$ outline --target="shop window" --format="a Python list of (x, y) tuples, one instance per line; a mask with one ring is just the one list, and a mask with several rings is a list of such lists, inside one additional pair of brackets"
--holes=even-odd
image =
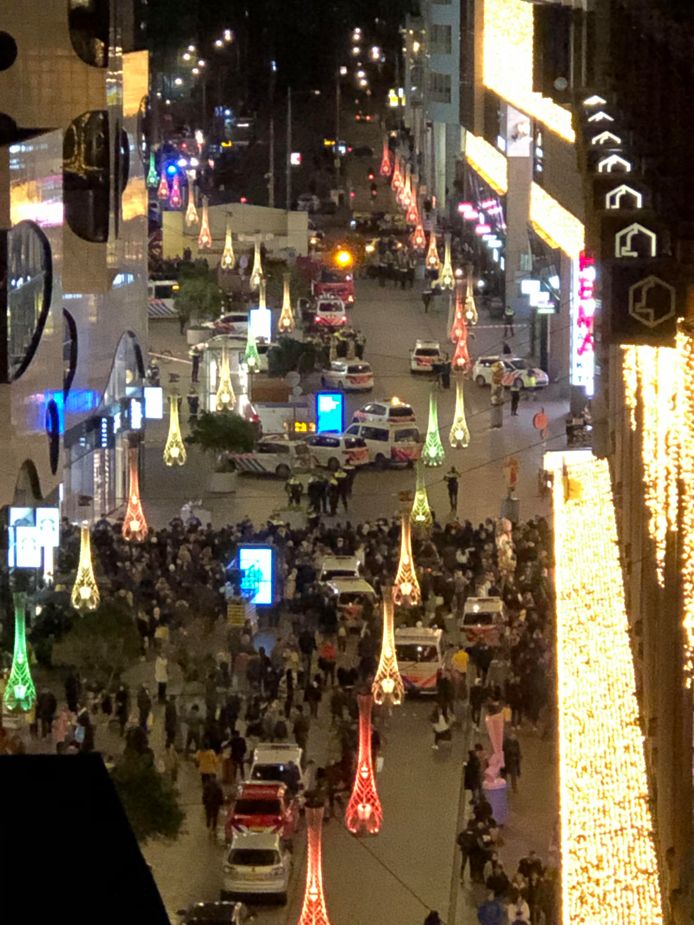
[(429, 79), (430, 100), (434, 102), (447, 103), (451, 103), (451, 78), (450, 74), (445, 74), (434, 72), (430, 72)]
[(18, 379), (28, 367), (38, 347), (50, 307), (52, 291), (52, 262), (50, 246), (47, 238), (39, 226), (29, 221), (23, 221), (9, 230), (7, 237), (7, 371), (8, 381)]
[(67, 0), (68, 12), (68, 23), (73, 49), (80, 59), (91, 66), (103, 68), (107, 66), (108, 60), (110, 0)]
[(451, 54), (452, 46), (452, 29), (450, 25), (440, 24), (432, 24), (430, 28), (430, 40), (429, 51), (433, 54)]
[(57, 473), (60, 451), (60, 416), (57, 404), (54, 400), (50, 400), (46, 407), (46, 420), (45, 424), (48, 441), (49, 463), (52, 475)]
[(9, 69), (15, 62), (17, 55), (17, 46), (13, 37), (8, 32), (0, 31), (0, 72)]
[(63, 170), (65, 217), (70, 228), (79, 237), (92, 242), (105, 242), (108, 237), (109, 213), (109, 137), (108, 116), (105, 110), (85, 112), (70, 123), (65, 134), (63, 146)]
[(73, 316), (67, 310), (63, 310), (63, 327), (64, 331), (63, 338), (63, 390), (64, 396), (66, 399), (72, 385), (76, 371), (78, 355), (78, 339), (77, 326)]

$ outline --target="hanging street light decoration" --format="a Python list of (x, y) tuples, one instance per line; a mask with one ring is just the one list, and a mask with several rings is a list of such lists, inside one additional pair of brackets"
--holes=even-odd
[(460, 284), (456, 284), (454, 300), (454, 311), (452, 324), (449, 334), (449, 338), (452, 343), (457, 343), (466, 332), (466, 324), (464, 312), (463, 297)]
[(100, 595), (94, 574), (92, 558), (89, 524), (85, 521), (81, 524), (80, 539), (80, 552), (77, 573), (71, 594), (71, 604), (73, 608), (82, 612), (95, 610), (99, 606), (100, 600)]
[(167, 438), (163, 453), (163, 460), (166, 466), (171, 467), (176, 465), (181, 467), (185, 464), (187, 457), (187, 452), (182, 437), (179, 418), (179, 397), (174, 394), (169, 396), (169, 426)]
[(157, 191), (157, 198), (164, 201), (168, 200), (169, 196), (169, 190), (168, 179), (166, 169), (166, 165), (163, 165), (161, 171), (161, 175)]
[(429, 403), (429, 417), (426, 437), (422, 453), (424, 465), (428, 467), (437, 467), (442, 465), (444, 461), (445, 451), (440, 437), (438, 423), (438, 409), (436, 393), (435, 389), (432, 389), (430, 394)]
[(173, 209), (180, 209), (183, 201), (180, 180), (178, 173), (176, 173), (173, 178), (169, 200), (169, 206)]
[(416, 199), (414, 196), (406, 212), (405, 220), (408, 225), (418, 226), (420, 223), (420, 215)]
[(401, 190), (404, 183), (403, 177), (401, 171), (400, 162), (398, 157), (395, 157), (394, 167), (391, 180), (391, 188), (396, 197), (400, 190)]
[(354, 834), (363, 835), (367, 834), (372, 835), (378, 834), (383, 821), (383, 812), (376, 786), (372, 758), (372, 725), (371, 720), (373, 699), (371, 693), (360, 693), (357, 697), (359, 713), (359, 745), (355, 776), (352, 792), (345, 813), (345, 825)]
[(409, 516), (404, 511), (401, 517), (401, 542), (399, 563), (391, 593), (393, 603), (397, 606), (415, 606), (421, 603), (421, 590), (415, 571), (411, 543), (411, 532)]
[(211, 249), (213, 241), (210, 229), (208, 197), (203, 196), (202, 203), (202, 217), (199, 235), (198, 236), (198, 249)]
[(127, 542), (141, 542), (145, 540), (148, 532), (148, 527), (143, 510), (140, 497), (138, 463), (138, 447), (132, 447), (128, 450), (129, 458), (129, 484), (128, 503), (123, 523), (122, 536)]
[(249, 282), (252, 290), (259, 289), (261, 281), (264, 276), (262, 265), (261, 242), (259, 238), (257, 238), (254, 243), (254, 257), (252, 270)]
[(250, 373), (258, 371), (260, 364), (259, 352), (258, 352), (256, 339), (250, 323), (249, 322), (247, 334), (247, 342), (244, 354), (244, 361)]
[(233, 410), (236, 402), (236, 398), (232, 383), (229, 358), (226, 346), (223, 346), (219, 369), (219, 382), (215, 397), (215, 411)]
[(435, 231), (433, 229), (430, 233), (429, 245), (425, 260), (427, 270), (439, 272), (441, 265), (440, 258), (439, 258)]
[(401, 207), (406, 211), (409, 209), (413, 202), (412, 183), (410, 169), (408, 165), (405, 175), (405, 180), (401, 194)]
[(187, 206), (185, 214), (185, 223), (187, 227), (192, 227), (198, 224), (199, 218), (195, 202), (195, 190), (190, 180), (189, 179), (188, 188), (188, 197)]
[(383, 141), (383, 146), (382, 157), (379, 172), (382, 177), (389, 177), (393, 169), (392, 161), (387, 137), (385, 137)]
[(452, 448), (468, 448), (470, 441), (470, 432), (466, 420), (464, 398), (463, 376), (459, 374), (456, 377), (456, 397), (454, 418), (449, 437), (449, 441)]
[(425, 251), (427, 245), (426, 236), (421, 221), (421, 216), (419, 219), (410, 237), (410, 246), (416, 251), (422, 253)]
[(394, 607), (392, 601), (392, 593), (391, 589), (386, 589), (383, 600), (383, 627), (381, 653), (377, 670), (371, 688), (374, 701), (377, 705), (396, 706), (402, 704), (405, 693), (404, 686), (398, 665), (394, 637)]
[(261, 278), (259, 289), (258, 309), (267, 310), (266, 297), (266, 282), (264, 278)]
[(295, 328), (295, 321), (291, 304), (291, 296), (290, 287), (291, 273), (285, 273), (283, 280), (283, 298), (281, 312), (278, 321), (278, 330), (282, 333), (287, 334), (293, 332)]
[(431, 529), (433, 525), (433, 518), (430, 507), (424, 477), (424, 466), (421, 458), (417, 461), (416, 474), (416, 488), (412, 507), (410, 513), (410, 522), (412, 527), (417, 531), (424, 533), (428, 533)]
[(434, 284), (444, 290), (453, 290), (455, 283), (455, 275), (452, 267), (451, 252), (451, 236), (449, 232), (445, 236), (445, 253), (443, 265), (440, 270), (439, 275)]
[(152, 189), (157, 188), (159, 181), (159, 176), (156, 169), (154, 150), (151, 150), (149, 156), (149, 167), (146, 182), (147, 186)]
[(324, 895), (322, 877), (322, 828), (324, 809), (323, 802), (312, 801), (310, 791), (306, 801), (305, 815), (307, 830), (307, 850), (306, 883), (302, 908), (297, 925), (330, 925)]
[(451, 362), (452, 370), (458, 372), (467, 372), (471, 368), (472, 364), (468, 349), (468, 331), (467, 324), (463, 318), (462, 328)]
[(476, 325), (478, 321), (478, 313), (474, 296), (473, 273), (473, 269), (470, 263), (467, 268), (466, 279), (466, 289), (464, 310), (466, 321), (470, 324)]
[(34, 705), (36, 700), (36, 689), (31, 676), (26, 645), (26, 597), (24, 593), (15, 592), (13, 596), (14, 600), (15, 628), (13, 657), (10, 674), (3, 695), (3, 710), (12, 713), (28, 713)]
[(229, 221), (227, 221), (226, 226), (225, 242), (220, 262), (220, 268), (225, 271), (229, 271), (233, 269), (236, 263), (235, 252), (234, 254), (231, 226)]

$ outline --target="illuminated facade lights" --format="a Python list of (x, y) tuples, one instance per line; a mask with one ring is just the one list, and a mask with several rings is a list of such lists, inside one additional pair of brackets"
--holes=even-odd
[(530, 223), (539, 236), (552, 247), (561, 249), (568, 257), (577, 258), (584, 249), (584, 227), (582, 222), (566, 209), (534, 181), (531, 185), (530, 204)]
[(295, 328), (295, 321), (292, 309), (291, 302), (290, 281), (291, 277), (289, 273), (285, 273), (283, 280), (283, 298), (282, 305), (277, 327), (280, 332), (286, 334), (293, 332)]
[(259, 289), (264, 275), (262, 264), (261, 243), (259, 239), (254, 242), (254, 257), (252, 269), (249, 282), (252, 289)]
[(233, 247), (233, 242), (231, 226), (227, 221), (224, 247), (220, 262), (220, 268), (225, 271), (229, 271), (233, 269), (236, 263), (236, 259)]
[(157, 191), (157, 198), (163, 201), (167, 201), (169, 197), (169, 190), (168, 179), (166, 171), (166, 165), (162, 166), (160, 179)]
[(452, 290), (455, 284), (455, 276), (452, 265), (451, 252), (451, 236), (448, 232), (445, 236), (445, 246), (444, 261), (438, 277), (434, 284), (443, 290)]
[(441, 263), (438, 253), (436, 234), (433, 230), (430, 233), (429, 243), (425, 261), (426, 268), (433, 271), (440, 271)]
[(677, 397), (676, 414), (678, 436), (677, 445), (679, 460), (678, 474), (681, 487), (679, 520), (681, 550), (680, 561), (683, 615), (682, 619), (685, 638), (684, 666), (687, 686), (691, 687), (694, 680), (694, 340), (690, 329), (681, 324), (677, 334), (676, 346), (678, 358), (676, 388)]
[(382, 177), (389, 177), (392, 170), (392, 162), (387, 136), (383, 142), (383, 149), (379, 172)]
[[(465, 158), (474, 171), (499, 195), (504, 195), (508, 190), (508, 170), (506, 157), (495, 147), (484, 139), (466, 131), (465, 140)], [(470, 208), (465, 210), (464, 217), (470, 216), (475, 211), (470, 203)]]
[(202, 216), (198, 240), (198, 249), (211, 249), (213, 241), (210, 229), (209, 218), (209, 212), (208, 197), (203, 196), (202, 203)]
[(185, 214), (185, 223), (187, 227), (193, 227), (199, 223), (199, 217), (195, 202), (195, 191), (191, 183), (189, 181), (188, 188), (188, 197), (187, 206)]
[(180, 209), (183, 201), (180, 180), (178, 173), (176, 173), (173, 178), (169, 198), (169, 206), (173, 209)]
[(128, 501), (122, 529), (122, 535), (125, 540), (131, 542), (142, 542), (147, 538), (148, 528), (142, 507), (139, 487), (138, 454), (138, 447), (132, 447), (128, 450), (129, 462)]
[(322, 877), (322, 827), (324, 810), (323, 806), (312, 806), (309, 801), (306, 806), (305, 815), (307, 828), (307, 861), (305, 893), (301, 912), (297, 925), (330, 925), (324, 895)]
[(169, 402), (169, 426), (167, 438), (164, 448), (163, 455), (164, 464), (170, 467), (175, 466), (183, 466), (187, 458), (187, 454), (180, 427), (179, 414), (179, 397), (176, 395), (171, 395), (168, 400)]
[(417, 461), (416, 476), (416, 488), (412, 507), (410, 513), (410, 523), (413, 528), (422, 532), (429, 532), (433, 525), (433, 519), (429, 503), (424, 476), (424, 467), (421, 458)]
[(456, 375), (456, 397), (454, 417), (450, 432), (449, 441), (452, 448), (468, 448), (470, 441), (470, 432), (466, 421), (464, 395), (463, 380), (462, 375)]
[(81, 525), (80, 538), (80, 549), (79, 560), (76, 578), (71, 593), (71, 606), (80, 611), (94, 611), (100, 603), (100, 595), (94, 574), (91, 550), (89, 524), (85, 522)]
[(400, 556), (398, 568), (392, 589), (392, 598), (394, 605), (415, 606), (421, 603), (421, 590), (415, 571), (411, 543), (411, 531), (409, 517), (403, 513), (401, 520), (401, 539)]
[(215, 397), (215, 411), (234, 410), (236, 399), (232, 383), (229, 358), (226, 347), (223, 347), (219, 366), (219, 381)]
[(372, 728), (371, 719), (373, 699), (371, 694), (359, 694), (357, 698), (359, 711), (359, 745), (353, 789), (345, 813), (345, 825), (354, 834), (365, 834), (374, 835), (378, 833), (383, 821), (383, 812), (376, 788), (372, 759)]
[(383, 600), (383, 627), (381, 652), (378, 666), (371, 688), (374, 701), (377, 705), (399, 705), (403, 702), (405, 693), (404, 686), (398, 665), (394, 637), (394, 609), (390, 595), (386, 590)]
[(26, 713), (31, 710), (36, 700), (36, 689), (31, 676), (26, 644), (26, 596), (22, 593), (14, 593), (15, 631), (13, 657), (10, 674), (3, 695), (3, 709), (12, 713)]
[(563, 925), (602, 925), (605, 921), (641, 925), (661, 925), (663, 913), (638, 703), (614, 507), (608, 463), (582, 451), (546, 455), (544, 468), (554, 472), (553, 503), (555, 582), (562, 902)]
[(427, 432), (422, 454), (424, 465), (428, 467), (437, 467), (442, 465), (444, 461), (445, 453), (443, 445), (440, 437), (438, 423), (438, 405), (436, 391), (432, 389), (429, 400), (429, 414)]

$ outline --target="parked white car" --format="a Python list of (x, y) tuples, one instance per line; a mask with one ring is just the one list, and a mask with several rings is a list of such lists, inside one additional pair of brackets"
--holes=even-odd
[(275, 475), (281, 478), (288, 478), (293, 471), (306, 471), (310, 466), (310, 457), (305, 441), (291, 440), (284, 434), (263, 436), (253, 451), (242, 453), (230, 453), (229, 457), (237, 471), (263, 475)]
[(505, 370), (502, 380), (504, 387), (509, 388), (517, 381), (521, 389), (538, 389), (547, 387), (549, 383), (549, 378), (546, 372), (538, 368), (530, 366), (524, 358), (505, 356), (480, 356), (476, 361), (473, 368), (473, 380), (481, 387), (492, 384), (492, 369), (496, 363), (502, 362)]
[(315, 465), (325, 467), (333, 471), (346, 464), (354, 466), (360, 466), (369, 463), (369, 453), (365, 441), (361, 438), (343, 434), (324, 433), (313, 435), (306, 440), (311, 460)]
[(364, 405), (353, 414), (353, 422), (373, 421), (384, 423), (396, 423), (415, 422), (416, 418), (413, 407), (398, 398), (394, 397), (377, 402), (370, 402)]
[(431, 341), (417, 340), (414, 347), (410, 351), (410, 371), (413, 373), (432, 373), (434, 366), (443, 362), (443, 356), (439, 342)]
[(276, 896), (282, 904), (286, 903), (291, 870), (291, 853), (282, 843), (282, 839), (279, 833), (261, 832), (235, 833), (223, 869), (223, 885), (221, 891), (221, 899), (232, 899), (238, 896), (253, 895)]
[(332, 388), (338, 388), (348, 391), (370, 391), (374, 385), (374, 378), (372, 369), (369, 363), (359, 360), (338, 359), (330, 362), (330, 367), (322, 370), (321, 375), (321, 383), (323, 387)]

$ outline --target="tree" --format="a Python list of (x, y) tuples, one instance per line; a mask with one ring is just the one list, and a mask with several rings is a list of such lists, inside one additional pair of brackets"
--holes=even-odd
[(186, 439), (187, 443), (198, 446), (205, 452), (215, 454), (218, 463), (224, 463), (226, 454), (234, 452), (249, 452), (254, 448), (257, 434), (255, 425), (234, 412), (226, 411), (219, 412), (204, 412), (200, 413), (194, 425), (191, 433)]
[(124, 606), (113, 600), (109, 600), (102, 603), (97, 610), (74, 620), (72, 627), (63, 638), (53, 643), (52, 662), (55, 667), (73, 666), (90, 680), (107, 687), (138, 659), (140, 654), (140, 639), (132, 617)]
[(200, 320), (213, 319), (219, 316), (222, 304), (222, 293), (213, 276), (208, 270), (181, 277), (180, 282), (180, 288), (175, 299), (175, 304), (181, 323), (189, 322), (193, 319)]
[(296, 371), (303, 375), (314, 370), (318, 362), (323, 363), (326, 358), (320, 354), (324, 353), (312, 341), (301, 341), (288, 337), (280, 337), (277, 344), (268, 351), (268, 369), (270, 377), (285, 377), (288, 372)]
[(150, 749), (127, 747), (112, 771), (112, 777), (134, 833), (140, 844), (157, 837), (172, 839), (178, 837), (184, 818), (184, 813), (179, 804), (176, 790), (166, 777), (157, 771)]

